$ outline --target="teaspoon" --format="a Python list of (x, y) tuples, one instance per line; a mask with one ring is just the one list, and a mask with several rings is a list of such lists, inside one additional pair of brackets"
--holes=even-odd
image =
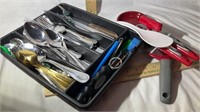
[(60, 49), (64, 54), (65, 52), (65, 54), (69, 60), (72, 64), (75, 64), (83, 70), (87, 69), (86, 68), (82, 62), (80, 61), (82, 60), (80, 60), (71, 54), (68, 49), (62, 38), (60, 37), (55, 33), (51, 30), (47, 29), (45, 29), (46, 32), (49, 36), (47, 38), (49, 42), (52, 46), (60, 48)]
[(74, 82), (74, 80), (67, 76), (63, 74), (57, 72), (44, 66), (39, 62), (37, 58), (37, 54), (33, 51), (27, 50), (19, 50), (15, 55), (15, 56), (19, 61), (25, 65), (30, 68), (33, 67), (41, 73), (45, 74), (50, 80), (51, 81), (60, 89), (64, 91), (65, 90)]
[(30, 22), (26, 22), (24, 25), (24, 32), (23, 32), (26, 36), (28, 40), (29, 40), (33, 43), (40, 46), (45, 46), (53, 50), (61, 59), (66, 60), (66, 56), (64, 55), (56, 49), (51, 47), (49, 44), (49, 42), (45, 39), (49, 37), (48, 36), (43, 27), (37, 24), (38, 23)]
[(66, 73), (70, 76), (77, 81), (81, 83), (84, 83), (88, 81), (89, 79), (89, 75), (83, 72), (81, 72), (77, 70), (71, 68), (63, 65), (57, 62), (50, 59), (47, 59), (46, 57), (46, 53), (39, 47), (35, 45), (28, 43), (24, 43), (26, 44), (23, 44), (19, 46), (20, 48), (33, 51), (38, 54), (37, 58), (39, 62), (46, 62), (51, 64), (62, 70), (62, 71)]

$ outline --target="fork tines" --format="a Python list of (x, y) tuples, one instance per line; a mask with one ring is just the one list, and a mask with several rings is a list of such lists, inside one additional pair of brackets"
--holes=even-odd
[(52, 27), (54, 27), (52, 22), (44, 15), (42, 15), (40, 16), (34, 20), (43, 26), (48, 29), (52, 29)]

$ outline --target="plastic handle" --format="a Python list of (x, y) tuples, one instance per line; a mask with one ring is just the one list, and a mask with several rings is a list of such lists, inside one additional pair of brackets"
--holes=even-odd
[(119, 44), (119, 41), (115, 41), (115, 42), (112, 46), (107, 53), (98, 66), (95, 71), (92, 75), (93, 78), (96, 74), (101, 68), (112, 54), (117, 48)]
[(160, 101), (164, 103), (169, 104), (171, 101), (171, 94), (172, 78), (171, 64), (171, 60), (169, 59), (164, 59), (160, 60), (160, 74), (159, 78), (160, 88)]
[(12, 55), (8, 48), (5, 47), (0, 45), (0, 49), (5, 53), (11, 56)]
[(140, 44), (141, 40), (137, 38), (133, 38), (129, 45), (128, 44), (127, 50), (130, 51), (132, 50)]
[(84, 104), (88, 103), (95, 94), (103, 85), (106, 81), (107, 75), (110, 74), (111, 70), (112, 71), (110, 67), (108, 66), (102, 66), (100, 70), (99, 70), (95, 76), (95, 77), (92, 78), (88, 84), (87, 82), (87, 84), (82, 90), (76, 97), (76, 100), (81, 103), (86, 103)]
[(106, 81), (107, 76), (111, 73), (112, 69), (107, 65), (108, 66), (102, 66), (102, 68), (100, 69), (92, 80), (95, 82), (94, 87), (95, 90), (98, 90)]

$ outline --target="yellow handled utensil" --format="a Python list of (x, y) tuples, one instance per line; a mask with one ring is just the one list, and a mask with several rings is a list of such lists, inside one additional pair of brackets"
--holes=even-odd
[(40, 73), (49, 83), (48, 78), (54, 85), (55, 83), (55, 86), (64, 91), (65, 90), (75, 81), (69, 77), (68, 76), (57, 72), (52, 69), (50, 69), (42, 65), (37, 59), (37, 54), (35, 52), (28, 50), (19, 50), (15, 55), (16, 58), (25, 65), (29, 67), (33, 67), (40, 72)]

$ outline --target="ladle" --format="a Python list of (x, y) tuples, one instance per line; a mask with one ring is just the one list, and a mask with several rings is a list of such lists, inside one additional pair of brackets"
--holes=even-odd
[(141, 38), (143, 41), (152, 46), (159, 48), (167, 47), (171, 45), (173, 43), (173, 39), (168, 36), (165, 35), (154, 31), (150, 31), (141, 29), (127, 22), (122, 21), (118, 21), (116, 22), (131, 29), (138, 33), (138, 34)]
[(37, 54), (33, 51), (27, 50), (19, 50), (15, 55), (16, 58), (22, 63), (28, 67), (33, 67), (42, 74), (46, 75), (50, 81), (51, 81), (60, 89), (64, 91), (65, 90), (74, 82), (74, 80), (67, 76), (63, 74), (57, 72), (44, 66), (39, 62), (37, 58)]

